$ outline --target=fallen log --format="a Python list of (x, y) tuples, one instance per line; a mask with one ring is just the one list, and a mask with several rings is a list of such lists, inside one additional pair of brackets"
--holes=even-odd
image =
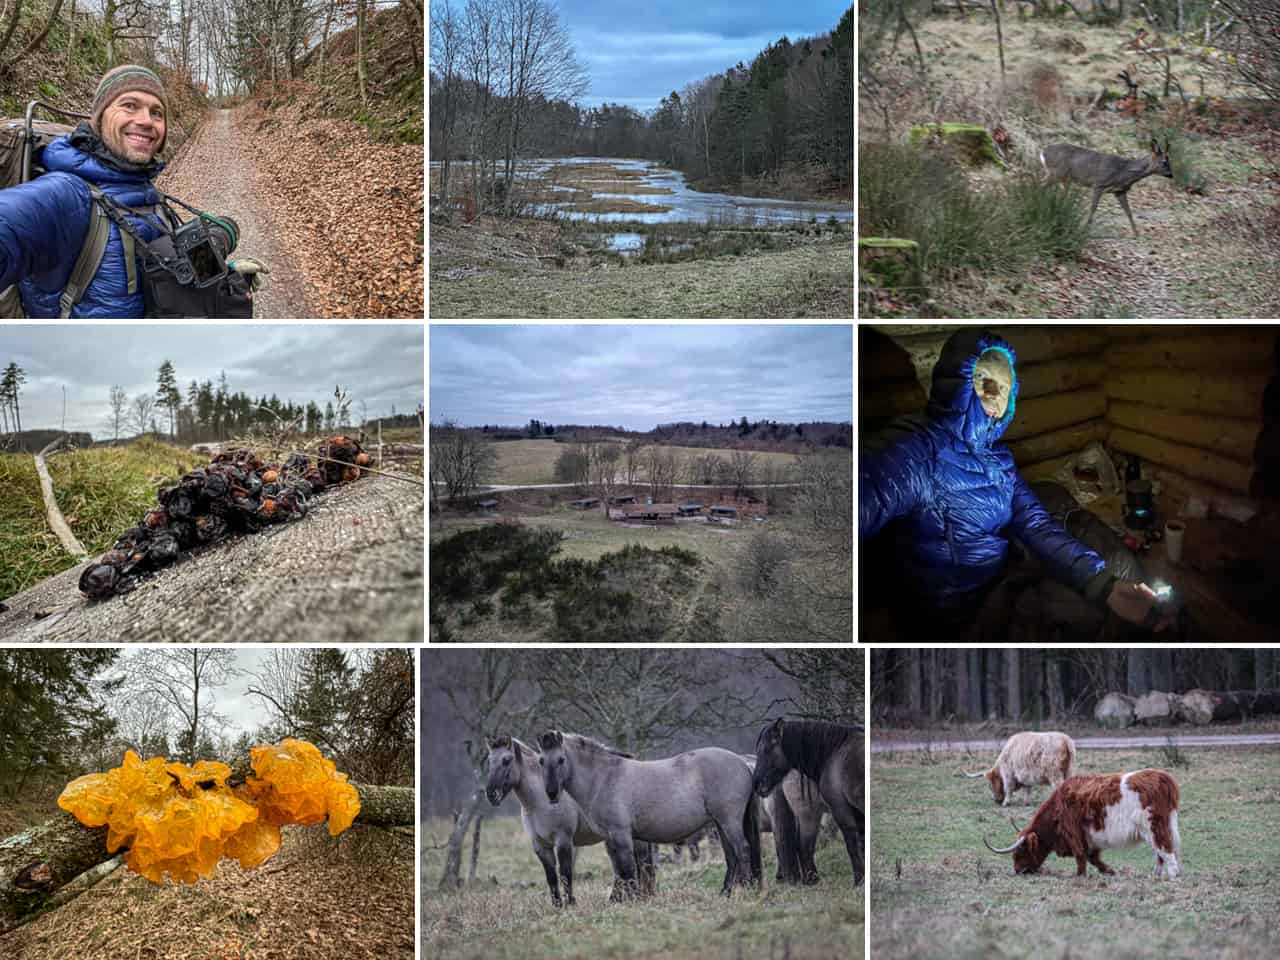
[(50, 527), (56, 535), (66, 551), (73, 556), (79, 558), (87, 557), (88, 553), (72, 532), (57, 504), (50, 475), (44, 457), (60, 445), (64, 439), (61, 435), (42, 449), (34, 458), (36, 471), (39, 479), (46, 510), (46, 516)]
[[(107, 827), (87, 828), (68, 813), (60, 812), (56, 817), (0, 841), (0, 934), (8, 932), (46, 910), (73, 898), (69, 896), (58, 899), (60, 892), (86, 873), (114, 859), (116, 855), (106, 851)], [(361, 808), (355, 823), (385, 827), (411, 825), (415, 822), (416, 810), (415, 793), (412, 787), (353, 784), (360, 796)], [(78, 892), (91, 887), (87, 882)]]

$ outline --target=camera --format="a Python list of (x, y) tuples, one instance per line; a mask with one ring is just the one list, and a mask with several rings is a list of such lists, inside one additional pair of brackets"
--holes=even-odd
[(204, 288), (221, 280), (227, 275), (226, 258), (235, 247), (238, 231), (235, 224), (229, 218), (222, 220), (200, 215), (182, 224), (172, 234), (174, 257), (171, 263), (176, 280), (182, 283)]

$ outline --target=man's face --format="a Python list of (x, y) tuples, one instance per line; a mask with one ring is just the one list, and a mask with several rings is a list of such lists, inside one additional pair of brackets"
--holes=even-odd
[(104, 111), (100, 122), (102, 138), (109, 150), (133, 164), (144, 164), (150, 161), (164, 141), (166, 126), (163, 102), (153, 95), (140, 91), (127, 91), (115, 99)]
[(1014, 382), (1013, 370), (1005, 353), (998, 350), (987, 350), (981, 356), (975, 367), (973, 383), (975, 391), (981, 400), (983, 408), (987, 415), (996, 419), (1002, 418), (1007, 410)]

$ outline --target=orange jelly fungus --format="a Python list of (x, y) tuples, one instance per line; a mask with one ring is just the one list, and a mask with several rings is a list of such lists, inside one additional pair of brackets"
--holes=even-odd
[(281, 844), (280, 825), (318, 823), (328, 815), (330, 833), (335, 835), (348, 828), (361, 807), (356, 790), (312, 744), (290, 739), (278, 745), (252, 748), (252, 765), (259, 778), (250, 777), (245, 784), (233, 788), (225, 784), (232, 769), (223, 763), (200, 761), (190, 766), (155, 757), (144, 762), (128, 750), (120, 767), (102, 773), (83, 776), (67, 785), (57, 803), (88, 827), (108, 826), (107, 851), (113, 853), (127, 845), (126, 865), (153, 882), (161, 882), (166, 871), (174, 882), (189, 883), (211, 875), (222, 857), (236, 858), (245, 869), (255, 867), (276, 853)]

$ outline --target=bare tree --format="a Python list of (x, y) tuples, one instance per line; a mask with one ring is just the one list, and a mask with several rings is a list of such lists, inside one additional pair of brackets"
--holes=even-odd
[(430, 429), (430, 458), (434, 497), (434, 484), (439, 483), (450, 501), (455, 501), (472, 493), (491, 476), (496, 464), (496, 454), (491, 443), (477, 431), (460, 427), (453, 421), (446, 419), (438, 425), (433, 424)]
[(144, 434), (155, 429), (154, 421), (155, 401), (153, 396), (143, 392), (134, 398), (130, 414), (132, 424), (140, 434)]
[(618, 444), (607, 440), (595, 440), (588, 445), (590, 478), (591, 483), (596, 489), (601, 499), (602, 510), (607, 518), (609, 501), (617, 482), (617, 470), (622, 451)]
[(734, 450), (731, 455), (729, 463), (736, 496), (746, 495), (752, 482), (756, 467), (756, 458), (754, 454), (745, 450)]
[(109, 405), (111, 412), (108, 421), (113, 431), (113, 440), (119, 441), (120, 427), (125, 424), (127, 412), (128, 397), (123, 388), (114, 384), (110, 389), (109, 398)]
[(673, 487), (676, 481), (677, 471), (677, 463), (674, 450), (656, 446), (648, 447), (645, 463), (650, 496), (656, 502), (669, 502), (673, 497)]
[(120, 661), (118, 665), (126, 671), (128, 689), (133, 697), (150, 699), (164, 705), (180, 730), (176, 749), (186, 763), (195, 762), (202, 729), (222, 719), (211, 707), (211, 689), (224, 684), (239, 673), (234, 666), (235, 654), (228, 648), (195, 648), (176, 650), (148, 648)]

